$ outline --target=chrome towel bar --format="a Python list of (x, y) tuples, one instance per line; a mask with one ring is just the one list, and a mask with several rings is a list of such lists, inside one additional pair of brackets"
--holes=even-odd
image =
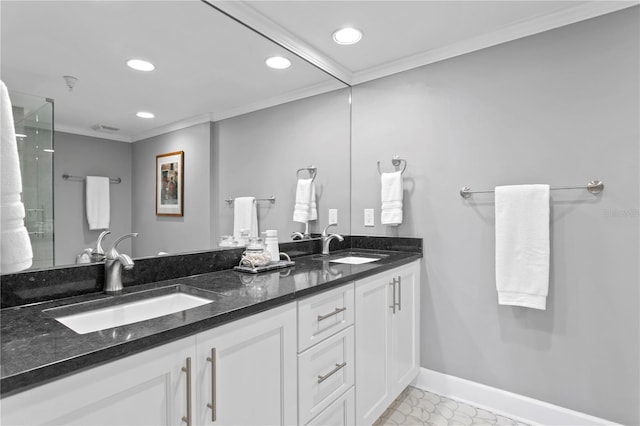
[[(577, 186), (568, 186), (550, 187), (550, 190), (578, 189), (585, 189), (592, 194), (596, 194), (600, 193), (604, 189), (604, 185), (601, 181), (595, 180), (591, 180), (587, 185)], [(470, 197), (474, 193), (494, 193), (496, 190), (476, 190), (472, 191), (469, 187), (466, 186), (460, 189), (460, 196), (466, 199)]]
[[(65, 180), (78, 181), (84, 181), (85, 177), (79, 176), (75, 176), (71, 175), (64, 173), (66, 174), (62, 174), (62, 178)], [(117, 178), (109, 178), (110, 183), (116, 184), (120, 184), (123, 180), (119, 177)]]

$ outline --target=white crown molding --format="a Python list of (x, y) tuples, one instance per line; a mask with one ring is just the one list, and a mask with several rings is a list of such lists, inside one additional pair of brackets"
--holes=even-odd
[(195, 116), (165, 125), (143, 132), (136, 134), (132, 139), (133, 143), (139, 141), (168, 133), (210, 121), (208, 112)]
[(354, 85), (433, 63), (521, 38), (550, 30), (638, 5), (640, 1), (592, 1), (546, 15), (523, 21), (498, 30), (425, 52), (386, 64), (355, 73), (351, 78)]
[(344, 88), (345, 87), (337, 87), (335, 81), (329, 81), (324, 83), (320, 83), (309, 87), (289, 92), (267, 99), (263, 100), (247, 105), (221, 112), (210, 114), (210, 121), (217, 121), (245, 114), (267, 108), (310, 97), (326, 93)]
[(294, 34), (290, 32), (254, 8), (246, 1), (204, 0), (257, 31), (321, 69), (347, 84), (351, 84), (352, 72), (326, 55), (313, 48)]
[(614, 422), (562, 407), (532, 398), (457, 377), (427, 369), (422, 367), (419, 374), (412, 384), (415, 387), (480, 408), (532, 425), (573, 425), (622, 426)]
[(111, 133), (101, 132), (79, 128), (71, 126), (54, 124), (54, 132), (62, 132), (97, 138), (117, 141), (130, 143), (133, 142), (132, 138), (128, 136), (124, 135), (119, 135), (116, 133)]

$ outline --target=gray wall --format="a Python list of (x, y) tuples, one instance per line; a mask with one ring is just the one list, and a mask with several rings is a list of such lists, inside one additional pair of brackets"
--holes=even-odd
[[(104, 241), (103, 248), (108, 249), (116, 237), (125, 233), (131, 232), (132, 168), (132, 145), (124, 142), (60, 132), (55, 132), (54, 177), (54, 199), (55, 265), (65, 265), (74, 264), (76, 255), (88, 247), (94, 247), (100, 231), (89, 230), (86, 217), (85, 200), (85, 183), (61, 179), (64, 173), (77, 176), (95, 175), (99, 176), (120, 177), (123, 183), (110, 185), (110, 226), (111, 234)], [(131, 253), (131, 244), (125, 240), (119, 247), (126, 253)]]
[(331, 228), (332, 232), (349, 233), (350, 225), (350, 155), (349, 88), (335, 91), (214, 123), (214, 137), (218, 168), (217, 173), (218, 213), (213, 217), (218, 221), (214, 226), (221, 235), (233, 235), (233, 208), (224, 199), (245, 196), (253, 196), (260, 198), (276, 196), (276, 203), (262, 202), (258, 204), (258, 225), (261, 232), (267, 229), (278, 229), (280, 240), (290, 240), (291, 231), (304, 231), (304, 225), (292, 220), (298, 169), (313, 164), (318, 168), (316, 183), (318, 211), (318, 221), (310, 222), (310, 231), (319, 233), (328, 221), (328, 208), (338, 208), (338, 226)]
[[(208, 122), (133, 143), (133, 180), (134, 184), (132, 193), (135, 207), (132, 213), (133, 231), (141, 234), (133, 241), (133, 254), (137, 257), (155, 255), (161, 251), (173, 253), (211, 249), (210, 238), (211, 234), (210, 227), (211, 220), (210, 207), (210, 175), (211, 171), (210, 152), (210, 124)], [(184, 150), (184, 217), (155, 216), (155, 191), (156, 155)]]
[[(638, 424), (639, 378), (639, 139), (639, 54), (638, 7), (626, 10), (356, 86), (353, 90), (352, 169), (352, 230), (353, 234), (417, 236), (424, 238), (425, 259), (422, 274), (422, 367), (435, 370), (626, 424)], [(546, 183), (553, 185), (586, 184), (591, 179), (603, 180), (606, 190), (598, 197), (583, 191), (552, 191), (552, 254), (550, 292), (546, 311), (497, 305), (494, 265), (494, 195), (478, 194), (466, 202), (457, 193), (463, 185), (485, 190), (501, 184)], [(376, 221), (379, 225), (379, 179), (375, 166), (378, 159), (389, 168), (392, 155), (400, 155), (409, 161), (405, 177), (405, 222), (398, 228), (362, 226), (363, 208), (376, 207)]]

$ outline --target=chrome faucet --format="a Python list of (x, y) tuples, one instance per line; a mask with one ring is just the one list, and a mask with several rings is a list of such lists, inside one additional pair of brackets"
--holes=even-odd
[(116, 249), (117, 245), (124, 239), (132, 237), (137, 237), (139, 233), (130, 233), (122, 236), (116, 240), (111, 248), (107, 253), (105, 257), (105, 281), (104, 292), (108, 294), (115, 295), (119, 294), (123, 291), (122, 278), (122, 268), (129, 270), (133, 268), (134, 263), (130, 256), (118, 253)]
[(345, 239), (339, 234), (327, 234), (327, 229), (332, 226), (335, 226), (336, 224), (332, 223), (327, 225), (324, 229), (321, 234), (322, 248), (322, 255), (329, 255), (329, 247), (330, 243), (334, 238), (341, 242)]

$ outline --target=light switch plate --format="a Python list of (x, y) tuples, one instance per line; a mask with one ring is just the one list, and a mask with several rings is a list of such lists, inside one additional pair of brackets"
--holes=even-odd
[(330, 224), (338, 224), (338, 210), (336, 209), (329, 209), (328, 212), (328, 217), (329, 215), (328, 222)]
[(374, 211), (374, 209), (364, 209), (364, 226), (369, 227), (371, 227), (375, 226)]

